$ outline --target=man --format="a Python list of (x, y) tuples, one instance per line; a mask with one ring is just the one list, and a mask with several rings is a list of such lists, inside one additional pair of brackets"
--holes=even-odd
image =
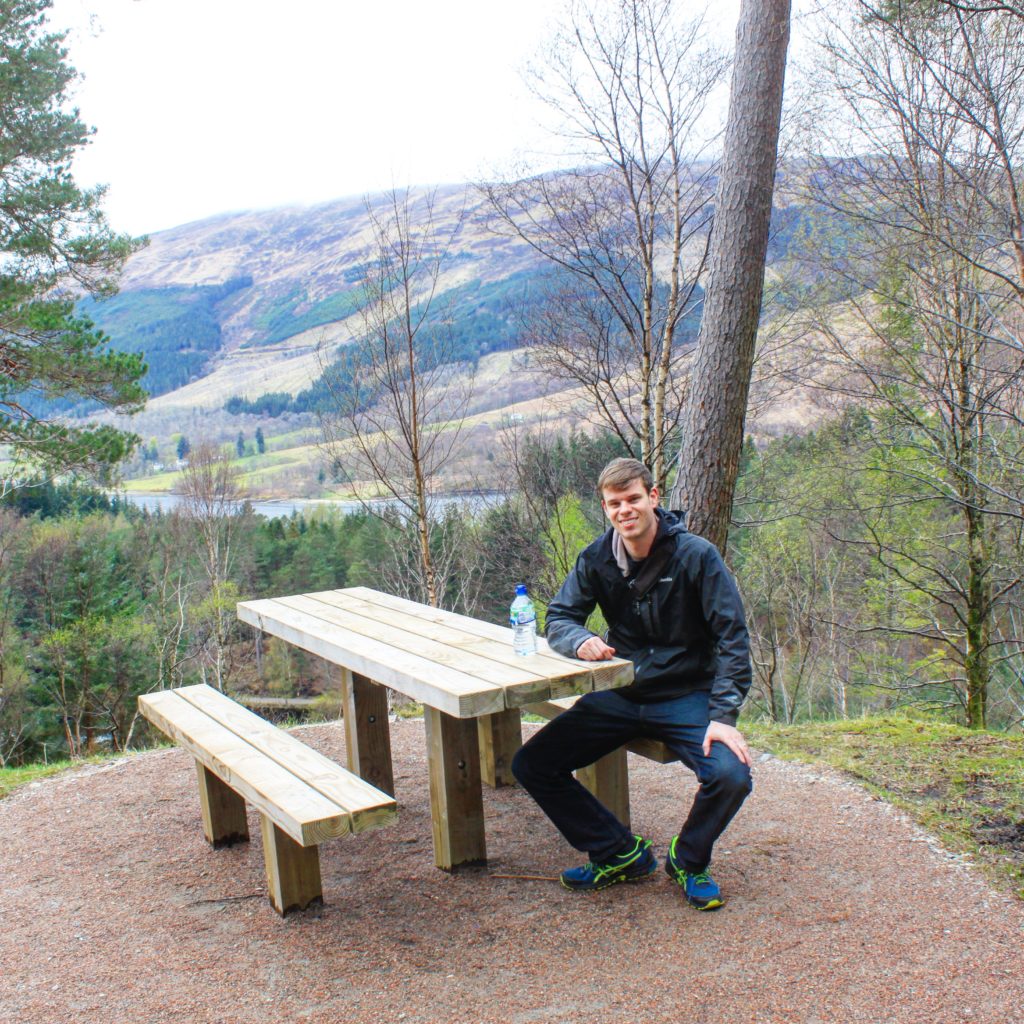
[[(713, 846), (751, 790), (750, 753), (734, 723), (751, 681), (748, 634), (736, 585), (714, 545), (687, 532), (679, 515), (658, 508), (658, 492), (648, 468), (635, 459), (615, 459), (603, 469), (597, 485), (611, 529), (584, 550), (547, 611), (547, 639), (556, 652), (592, 662), (622, 656), (634, 662), (635, 680), (629, 687), (586, 694), (532, 737), (514, 756), (512, 772), (573, 846), (590, 854), (588, 864), (561, 872), (561, 883), (569, 889), (586, 891), (649, 877), (658, 865), (649, 841), (632, 833), (570, 774), (639, 736), (662, 740), (696, 775), (701, 785), (685, 823), (668, 848), (665, 869), (695, 908), (708, 911), (723, 905), (721, 893), (708, 871)], [(585, 627), (596, 604), (609, 624), (607, 642)]]

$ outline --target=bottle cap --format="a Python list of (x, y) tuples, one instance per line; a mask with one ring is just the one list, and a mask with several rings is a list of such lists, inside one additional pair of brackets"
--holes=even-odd
[(516, 583), (515, 592), (517, 596), (527, 596), (527, 589), (526, 584), (521, 583), (517, 584)]

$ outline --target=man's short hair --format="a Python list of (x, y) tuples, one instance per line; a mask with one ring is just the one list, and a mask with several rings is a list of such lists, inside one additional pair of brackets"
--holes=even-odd
[(646, 465), (636, 459), (620, 457), (612, 460), (605, 466), (600, 475), (597, 484), (598, 495), (603, 499), (603, 493), (606, 488), (617, 490), (624, 489), (635, 480), (640, 480), (647, 492), (651, 491), (655, 485), (653, 475)]

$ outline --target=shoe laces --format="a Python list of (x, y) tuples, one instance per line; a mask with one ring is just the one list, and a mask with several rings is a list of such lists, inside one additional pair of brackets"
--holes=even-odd
[[(600, 877), (613, 872), (624, 869), (632, 864), (642, 856), (646, 848), (643, 841), (640, 837), (636, 837), (636, 842), (633, 848), (604, 863), (595, 862), (591, 860), (587, 862), (585, 869)], [(620, 863), (614, 863), (617, 859)]]
[(708, 869), (704, 869), (703, 871), (695, 873), (686, 872), (695, 884), (708, 884), (712, 882), (712, 880)]

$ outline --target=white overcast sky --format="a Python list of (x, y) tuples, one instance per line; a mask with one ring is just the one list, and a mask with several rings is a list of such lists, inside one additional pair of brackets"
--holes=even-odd
[[(547, 168), (564, 165), (554, 140), (538, 126), (543, 115), (521, 82), (520, 69), (543, 45), (559, 0), (516, 0), (507, 4), (476, 0), (231, 0), (55, 0), (50, 25), (69, 29), (70, 60), (83, 77), (74, 95), (84, 121), (98, 132), (75, 166), (80, 184), (108, 183), (107, 213), (115, 230), (148, 233), (225, 211), (321, 201), (403, 185), (465, 181), (484, 177), (522, 157)], [(740, 0), (719, 0), (713, 4), (723, 43), (731, 45)]]

